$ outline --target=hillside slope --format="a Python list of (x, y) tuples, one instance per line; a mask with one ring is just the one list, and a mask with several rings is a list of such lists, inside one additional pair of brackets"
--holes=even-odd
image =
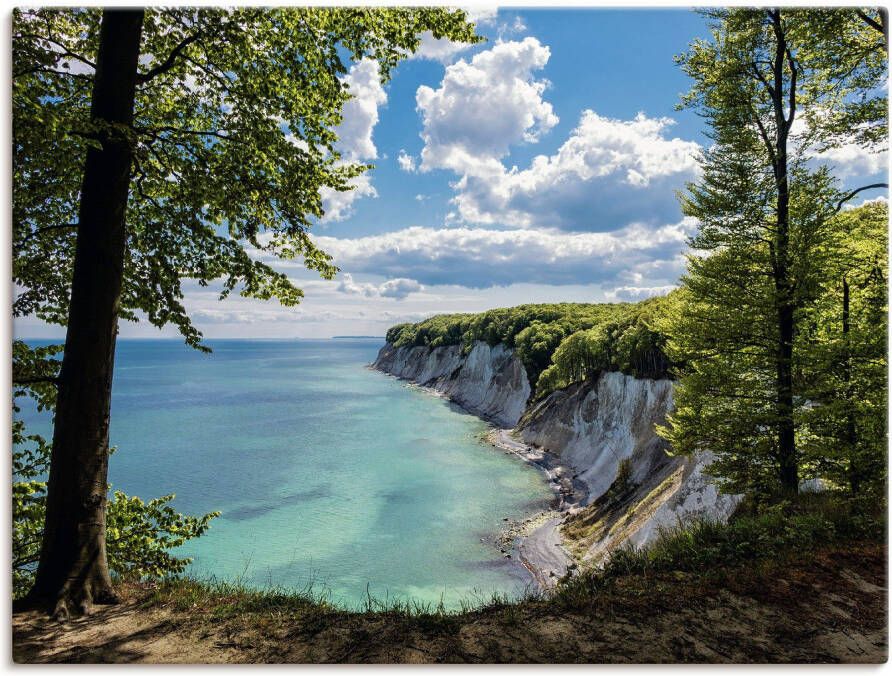
[(13, 656), (16, 662), (196, 662), (485, 663), (572, 662), (649, 663), (702, 662), (877, 663), (887, 660), (886, 546), (866, 544), (818, 551), (795, 559), (711, 571), (708, 575), (673, 573), (621, 578), (608, 586), (585, 595), (494, 607), (457, 615), (409, 615), (399, 612), (350, 613), (274, 596), (243, 596), (202, 592), (192, 582), (158, 590), (133, 586), (122, 589), (127, 598), (121, 606), (103, 608), (64, 627), (34, 612), (13, 614)]

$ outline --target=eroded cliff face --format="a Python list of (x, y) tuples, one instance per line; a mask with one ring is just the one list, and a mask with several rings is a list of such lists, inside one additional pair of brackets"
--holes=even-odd
[(465, 357), (459, 346), (396, 348), (385, 344), (373, 365), (378, 369), (441, 392), (464, 408), (512, 431), (512, 437), (550, 457), (582, 490), (581, 501), (569, 513), (561, 528), (566, 544), (576, 558), (591, 565), (601, 562), (611, 550), (627, 542), (641, 547), (664, 529), (699, 516), (725, 520), (737, 505), (739, 497), (720, 494), (704, 471), (710, 460), (708, 453), (694, 458), (670, 457), (666, 442), (656, 434), (656, 426), (664, 424), (673, 404), (673, 383), (669, 380), (639, 379), (613, 371), (553, 393), (527, 407), (531, 389), (523, 365), (508, 347), (477, 342)]
[(373, 367), (442, 393), (469, 411), (502, 427), (514, 427), (524, 412), (531, 390), (524, 366), (510, 349), (502, 345), (491, 346), (478, 340), (467, 355), (461, 355), (461, 346), (396, 348), (388, 344), (380, 350)]
[[(668, 444), (656, 434), (656, 426), (664, 424), (673, 406), (673, 383), (669, 380), (639, 379), (616, 372), (610, 372), (551, 394), (530, 408), (513, 433), (528, 444), (552, 454), (585, 488), (586, 495), (578, 509), (572, 510), (562, 530), (575, 556), (589, 563), (599, 563), (613, 549), (627, 542), (640, 547), (655, 538), (662, 528), (670, 528), (696, 517), (727, 519), (739, 501), (739, 497), (721, 494), (703, 471), (712, 459), (708, 454), (687, 458), (669, 456)], [(626, 466), (624, 475), (619, 468), (625, 460)]]
[(665, 442), (655, 434), (655, 425), (663, 424), (672, 404), (672, 383), (668, 380), (645, 380), (611, 372), (602, 374), (597, 380), (578, 383), (553, 393), (532, 407), (518, 426), (519, 437), (528, 444), (541, 448), (559, 458), (560, 464), (572, 469), (577, 480), (585, 485), (588, 496), (584, 504), (589, 504), (606, 492), (616, 477), (621, 461), (628, 458), (631, 462), (631, 481), (641, 482), (669, 461)]

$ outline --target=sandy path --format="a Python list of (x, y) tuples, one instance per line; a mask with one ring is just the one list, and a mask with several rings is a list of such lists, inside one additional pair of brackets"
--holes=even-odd
[(562, 538), (558, 529), (563, 517), (555, 517), (549, 519), (526, 536), (520, 538), (517, 548), (518, 553), (521, 560), (543, 588), (549, 588), (554, 586), (559, 578), (565, 575), (572, 560), (562, 545)]

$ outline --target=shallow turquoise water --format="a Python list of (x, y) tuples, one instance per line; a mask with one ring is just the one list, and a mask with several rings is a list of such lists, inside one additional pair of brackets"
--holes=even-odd
[[(194, 557), (193, 575), (302, 589), (309, 584), (347, 606), (364, 603), (367, 591), (377, 598), (411, 598), (454, 607), (459, 600), (487, 597), (493, 592), (516, 594), (529, 584), (528, 574), (514, 562), (503, 558), (492, 540), (506, 517), (517, 518), (543, 507), (551, 496), (543, 477), (534, 469), (478, 440), (488, 426), (448, 402), (366, 367), (374, 358), (381, 342), (370, 340), (289, 341), (211, 341), (213, 355), (201, 355), (175, 341), (119, 341), (113, 395), (111, 442), (119, 448), (110, 461), (112, 487), (146, 498), (176, 492), (175, 508), (188, 513), (223, 512), (206, 535), (184, 546), (182, 553)], [(49, 425), (26, 410), (22, 413), (45, 432)]]

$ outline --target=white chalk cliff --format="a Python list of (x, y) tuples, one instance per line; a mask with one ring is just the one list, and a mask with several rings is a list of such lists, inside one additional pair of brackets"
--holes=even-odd
[(467, 355), (461, 355), (461, 346), (395, 348), (388, 344), (381, 349), (373, 366), (377, 369), (435, 390), (444, 394), (467, 410), (502, 427), (514, 427), (524, 412), (531, 393), (531, 389), (524, 367), (511, 350), (500, 344), (492, 347), (478, 340)]
[[(701, 515), (726, 520), (738, 502), (738, 497), (721, 494), (703, 471), (710, 457), (685, 458), (669, 456), (666, 442), (656, 435), (655, 426), (663, 424), (672, 406), (673, 383), (669, 380), (639, 379), (613, 371), (557, 391), (528, 407), (531, 389), (524, 366), (509, 347), (476, 342), (465, 356), (460, 346), (430, 347), (382, 347), (373, 367), (442, 393), (466, 409), (512, 431), (512, 436), (531, 447), (540, 450), (571, 475), (584, 494), (578, 507), (570, 511), (562, 529), (576, 558), (596, 565), (613, 549), (627, 542), (640, 546), (651, 540), (660, 530)], [(628, 473), (619, 486), (620, 464), (625, 460)]]

